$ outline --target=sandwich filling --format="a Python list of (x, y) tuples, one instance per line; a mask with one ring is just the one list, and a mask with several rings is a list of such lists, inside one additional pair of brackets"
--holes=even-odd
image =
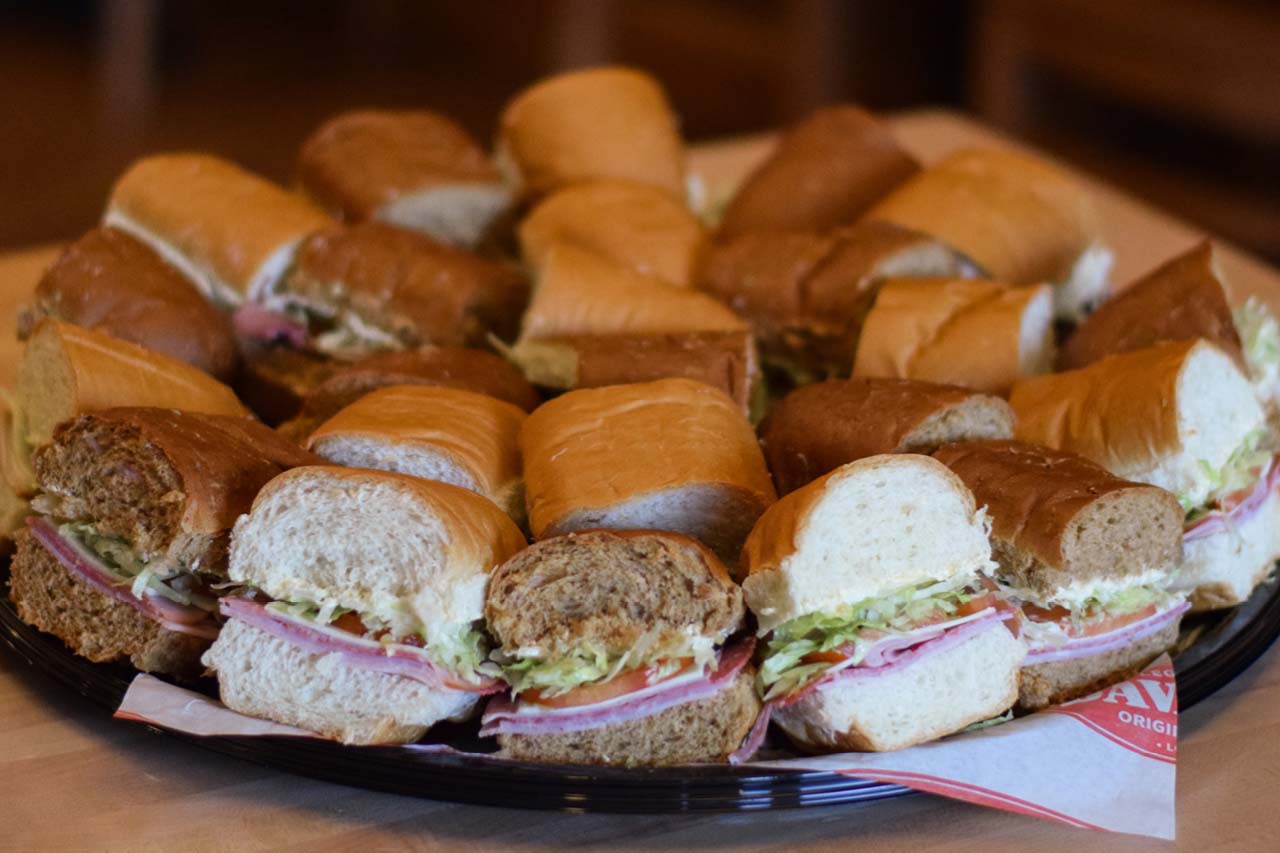
[(1186, 523), (1189, 527), (1207, 517), (1230, 514), (1267, 482), (1274, 466), (1274, 438), (1267, 428), (1259, 428), (1249, 433), (1221, 467), (1216, 469), (1201, 459), (1200, 464), (1210, 490), (1207, 498), (1202, 504), (1195, 504), (1186, 495), (1179, 495), (1179, 500), (1187, 514)]
[(345, 296), (340, 285), (330, 285), (330, 299), (316, 299), (295, 290), (276, 288), (270, 292), (261, 306), (245, 305), (235, 316), (236, 328), (241, 334), (258, 340), (275, 341), (283, 339), (296, 348), (309, 350), (340, 360), (353, 360), (372, 353), (404, 350), (405, 343), (392, 327), (395, 323), (380, 323), (355, 308)]
[(1235, 323), (1252, 383), (1260, 398), (1266, 401), (1272, 400), (1280, 389), (1280, 325), (1272, 313), (1257, 298), (1251, 297), (1234, 312)]

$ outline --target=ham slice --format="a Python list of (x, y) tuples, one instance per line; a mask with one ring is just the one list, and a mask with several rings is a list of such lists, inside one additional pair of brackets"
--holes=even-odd
[(715, 671), (694, 679), (674, 678), (616, 699), (596, 704), (571, 708), (539, 710), (529, 704), (520, 705), (506, 696), (495, 697), (487, 706), (482, 721), (481, 736), (503, 734), (554, 734), (586, 730), (641, 719), (672, 707), (711, 697), (730, 685), (750, 660), (754, 647), (754, 637), (734, 643), (722, 650)]
[(1024, 666), (1040, 664), (1098, 655), (1118, 649), (1158, 632), (1190, 608), (1190, 603), (1184, 601), (1174, 607), (1113, 631), (1099, 635), (1069, 640), (1063, 645), (1034, 648), (1030, 650), (1024, 662)]
[(1276, 465), (1274, 457), (1265, 473), (1258, 478), (1253, 490), (1247, 498), (1227, 513), (1216, 512), (1196, 520), (1184, 530), (1184, 541), (1193, 541), (1227, 531), (1233, 526), (1242, 524), (1258, 512), (1265, 503), (1270, 494), (1280, 487), (1280, 465)]
[(237, 619), (315, 654), (338, 654), (351, 666), (363, 669), (412, 679), (432, 686), (487, 695), (502, 691), (503, 685), (495, 679), (486, 679), (477, 685), (462, 681), (433, 662), (423, 650), (400, 644), (385, 644), (331, 628), (317, 626), (268, 609), (263, 605), (245, 598), (226, 597), (220, 600), (220, 609), (224, 616)]
[(42, 517), (30, 516), (26, 523), (32, 535), (63, 567), (102, 594), (119, 603), (133, 607), (160, 624), (167, 630), (212, 640), (217, 637), (219, 628), (210, 613), (199, 608), (172, 601), (159, 594), (149, 590), (140, 598), (132, 594), (130, 580), (117, 574), (94, 554), (75, 542), (63, 536), (51, 522)]
[(752, 727), (737, 750), (730, 754), (727, 761), (732, 765), (738, 765), (750, 761), (756, 754), (762, 745), (766, 735), (771, 717), (771, 706), (765, 705), (759, 713)]
[(306, 326), (282, 314), (277, 313), (261, 305), (253, 303), (245, 303), (233, 313), (233, 327), (238, 336), (260, 342), (284, 342), (296, 349), (304, 349), (310, 332)]

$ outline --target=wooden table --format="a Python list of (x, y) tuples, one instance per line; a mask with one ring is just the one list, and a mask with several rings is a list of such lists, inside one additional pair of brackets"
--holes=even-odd
[[(1100, 834), (921, 795), (879, 803), (785, 812), (701, 817), (574, 815), (452, 805), (376, 793), (293, 777), (211, 753), (87, 710), (77, 698), (7, 657), (0, 655), (0, 849), (186, 849), (249, 850), (289, 846), (312, 853), (329, 850), (551, 850), (569, 846), (633, 850), (726, 849), (972, 851), (1165, 849), (1173, 845), (1127, 836)], [(1274, 649), (1230, 685), (1181, 717), (1177, 847), (1188, 850), (1274, 851), (1280, 841), (1280, 650)], [(1122, 282), (1198, 239), (1195, 231), (1111, 190), (1098, 188), (1109, 236), (1118, 253), (1117, 279)], [(931, 111), (894, 119), (903, 140), (927, 160), (965, 144), (1008, 144), (958, 116)], [(765, 142), (749, 141), (704, 147), (693, 158), (714, 186), (731, 180), (765, 151)], [(1227, 251), (1224, 265), (1235, 286), (1280, 305), (1280, 274), (1239, 252)]]

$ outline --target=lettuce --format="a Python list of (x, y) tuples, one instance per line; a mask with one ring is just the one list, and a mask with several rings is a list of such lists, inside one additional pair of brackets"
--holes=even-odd
[(695, 669), (705, 670), (716, 657), (715, 641), (711, 637), (686, 635), (678, 638), (660, 638), (654, 631), (641, 636), (624, 654), (613, 653), (591, 642), (580, 642), (566, 652), (545, 658), (536, 653), (505, 656), (495, 652), (492, 658), (501, 665), (502, 676), (517, 694), (530, 689), (539, 689), (545, 698), (561, 695), (584, 685), (606, 683), (624, 672), (644, 667), (657, 667), (652, 679), (659, 680), (680, 670), (684, 659), (692, 657)]
[(1251, 377), (1256, 384), (1273, 385), (1280, 374), (1280, 325), (1268, 309), (1256, 297), (1251, 297), (1233, 313), (1235, 322)]
[(1211, 486), (1210, 495), (1202, 506), (1194, 506), (1186, 496), (1181, 495), (1177, 498), (1186, 512), (1190, 521), (1208, 513), (1211, 507), (1231, 494), (1253, 485), (1258, 477), (1257, 470), (1266, 466), (1275, 452), (1269, 432), (1265, 427), (1251, 431), (1231, 454), (1221, 468), (1215, 469), (1202, 459), (1199, 463)]
[(217, 609), (216, 599), (199, 591), (204, 588), (204, 583), (195, 573), (171, 567), (166, 572), (164, 566), (146, 563), (129, 544), (121, 538), (102, 534), (91, 524), (83, 522), (66, 522), (59, 527), (59, 535), (77, 542), (97, 556), (100, 561), (129, 587), (132, 595), (140, 599), (149, 592), (159, 595), (171, 601), (213, 612)]

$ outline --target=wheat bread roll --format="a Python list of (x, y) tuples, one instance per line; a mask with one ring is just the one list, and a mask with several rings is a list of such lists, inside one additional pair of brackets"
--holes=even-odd
[(787, 494), (846, 463), (874, 455), (893, 453), (930, 453), (940, 446), (954, 441), (1012, 438), (1014, 415), (1005, 400), (964, 388), (905, 379), (856, 378), (847, 380), (830, 380), (796, 389), (773, 406), (760, 429), (762, 447), (780, 494)]
[(304, 193), (336, 217), (348, 222), (376, 220), (421, 233), (447, 244), (468, 248), (475, 247), (512, 202), (511, 194), (484, 148), (452, 119), (431, 111), (358, 110), (339, 114), (318, 127), (302, 145), (297, 164), (297, 182)]
[(225, 308), (256, 300), (280, 279), (288, 268), (299, 243), (312, 232), (332, 225), (332, 220), (307, 200), (220, 158), (193, 152), (149, 156), (134, 163), (114, 185), (102, 223), (126, 231), (146, 244), (185, 275), (207, 299)]
[(623, 67), (597, 67), (559, 74), (541, 81), (521, 92), (505, 106), (500, 119), (497, 144), (499, 163), (524, 198), (536, 198), (570, 184), (599, 179), (625, 180), (655, 186), (677, 199), (684, 199), (684, 152), (675, 115), (660, 84), (645, 72)]
[(62, 243), (0, 253), (0, 388), (11, 389), (16, 379), (16, 370), (22, 353), (22, 344), (18, 336), (21, 309), (27, 305), (48, 268), (56, 261), (64, 249)]
[(734, 195), (725, 210), (717, 231), (718, 238), (728, 238), (752, 232), (823, 230), (852, 223), (881, 197), (921, 169), (916, 159), (900, 147), (888, 128), (871, 114), (854, 105), (842, 104), (819, 108), (788, 129), (778, 141), (768, 158), (754, 169)]
[(1028, 665), (1021, 670), (1019, 677), (1019, 707), (1025, 710), (1037, 710), (1087, 695), (1135, 676), (1154, 660), (1177, 644), (1181, 621), (1176, 620), (1157, 632), (1142, 638), (1125, 647), (1094, 656), (1070, 660)]
[(852, 371), (855, 377), (907, 378), (962, 386), (1005, 396), (1017, 379), (1049, 372), (1054, 359), (1054, 331), (1050, 288), (1046, 285), (1012, 288), (984, 280), (937, 278), (903, 278), (885, 282), (863, 324)]
[(536, 540), (590, 528), (671, 530), (698, 538), (731, 567), (737, 562), (738, 551), (753, 522), (776, 497), (751, 425), (733, 400), (719, 390), (692, 380), (676, 378), (644, 383), (571, 391), (539, 407), (525, 422), (520, 434), (530, 526)]

